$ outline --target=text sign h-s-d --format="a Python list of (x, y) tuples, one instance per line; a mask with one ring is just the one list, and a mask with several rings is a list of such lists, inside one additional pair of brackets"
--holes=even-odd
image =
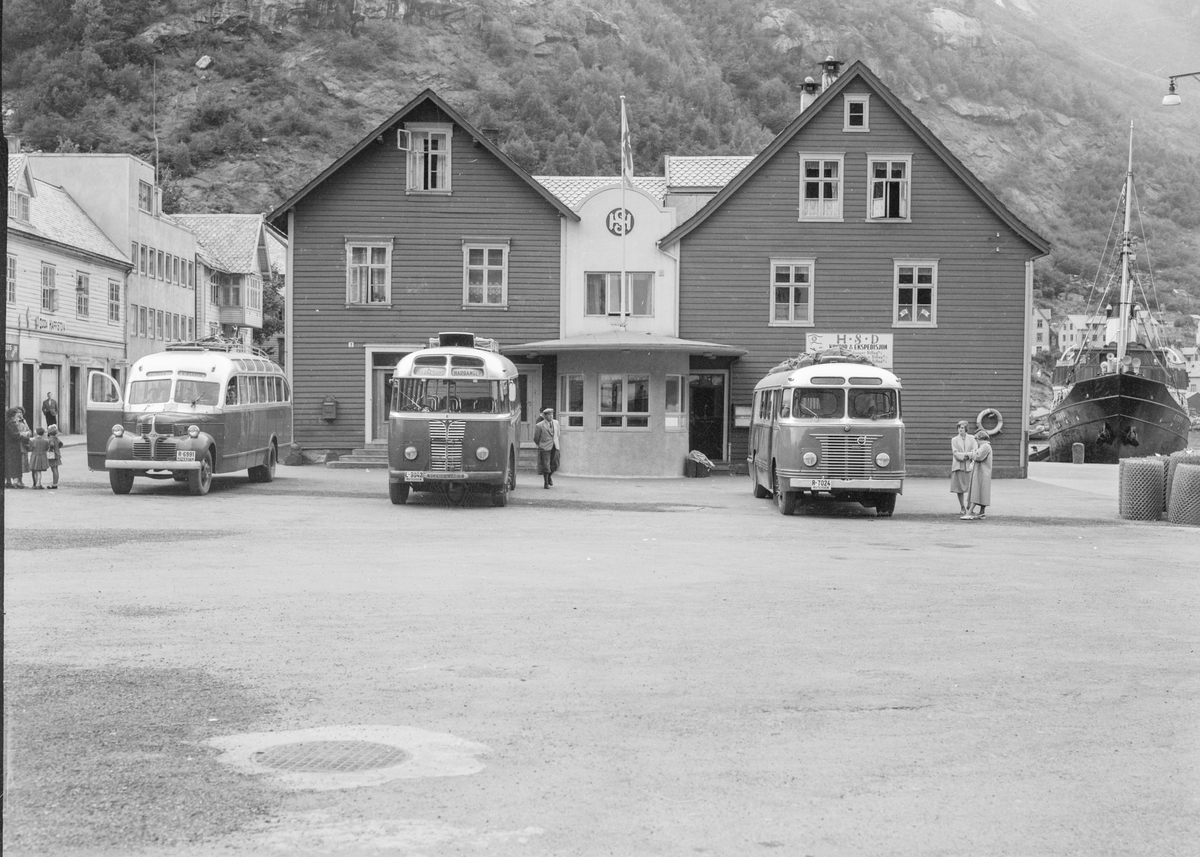
[(624, 208), (616, 208), (609, 212), (605, 219), (606, 227), (611, 234), (619, 237), (629, 234), (634, 229), (634, 218), (632, 212)]

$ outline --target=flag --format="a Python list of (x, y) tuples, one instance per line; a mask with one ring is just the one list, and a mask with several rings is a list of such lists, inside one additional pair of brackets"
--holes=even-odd
[(621, 137), (620, 141), (621, 155), (621, 173), (623, 182), (632, 186), (634, 171), (632, 146), (626, 113), (624, 96), (621, 96)]

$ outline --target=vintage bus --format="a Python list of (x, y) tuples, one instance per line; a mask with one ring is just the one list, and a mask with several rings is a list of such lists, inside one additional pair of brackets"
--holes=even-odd
[(500, 354), (497, 342), (468, 333), (442, 333), (429, 341), (429, 346), (403, 357), (393, 372), (388, 437), (389, 493), (392, 504), (406, 504), (410, 491), (438, 492), (461, 504), (472, 492), (487, 492), (496, 506), (507, 506), (509, 492), (516, 487), (516, 469), (521, 411), (516, 382), (518, 373), (513, 363)]
[(139, 358), (130, 370), (124, 392), (110, 375), (93, 370), (88, 377), (88, 463), (91, 470), (107, 470), (114, 494), (129, 494), (136, 475), (185, 482), (192, 495), (203, 495), (209, 492), (213, 475), (247, 470), (251, 482), (272, 482), (281, 447), (292, 441), (292, 410), (290, 390), (282, 368), (257, 350), (245, 350), (241, 344), (217, 338), (170, 345), (167, 350)]
[(835, 362), (813, 362), (808, 365), (771, 372), (755, 386), (748, 463), (755, 498), (773, 497), (782, 515), (793, 515), (799, 502), (808, 502), (824, 495), (874, 508), (879, 516), (890, 517), (903, 488), (905, 465), (900, 380), (892, 373), (865, 363)]

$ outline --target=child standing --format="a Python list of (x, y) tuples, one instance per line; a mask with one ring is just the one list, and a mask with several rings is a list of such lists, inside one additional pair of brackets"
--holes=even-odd
[(57, 490), (59, 479), (59, 467), (61, 463), (61, 451), (63, 444), (58, 435), (58, 428), (56, 424), (51, 424), (47, 430), (47, 438), (50, 444), (47, 453), (48, 465), (52, 475), (53, 482), (52, 486), (47, 486), (48, 490)]
[(44, 427), (37, 427), (35, 436), (29, 440), (30, 467), (34, 489), (43, 489), (41, 474), (48, 469), (48, 451), (50, 447), (50, 441), (45, 435)]

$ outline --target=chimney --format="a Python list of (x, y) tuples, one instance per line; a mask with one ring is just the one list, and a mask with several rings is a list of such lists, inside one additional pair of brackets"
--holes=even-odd
[(819, 64), (822, 66), (822, 78), (821, 87), (823, 91), (833, 84), (838, 78), (843, 61), (837, 60), (831, 55)]
[(821, 91), (816, 81), (810, 76), (805, 78), (801, 87), (800, 112), (802, 112), (810, 106), (816, 99)]

